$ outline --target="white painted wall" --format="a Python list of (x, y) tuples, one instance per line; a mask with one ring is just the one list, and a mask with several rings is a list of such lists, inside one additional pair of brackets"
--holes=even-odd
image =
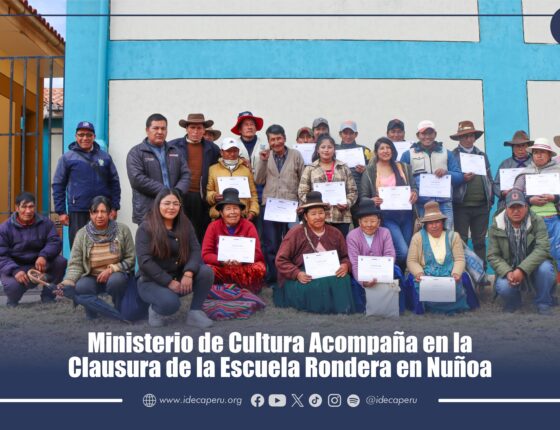
[[(130, 148), (145, 138), (145, 120), (152, 113), (159, 112), (166, 116), (169, 122), (168, 140), (185, 135), (185, 131), (178, 126), (178, 121), (190, 112), (202, 112), (216, 123), (214, 127), (222, 131), (224, 137), (231, 135), (230, 130), (239, 112), (250, 110), (256, 115), (263, 117), (265, 122), (262, 137), (267, 126), (276, 123), (283, 125), (286, 130), (289, 144), (294, 143), (297, 129), (303, 126), (310, 126), (314, 118), (322, 116), (329, 120), (332, 132), (336, 135), (341, 122), (349, 118), (357, 121), (359, 133), (358, 142), (371, 147), (378, 137), (385, 135), (387, 122), (396, 116), (406, 123), (408, 139), (414, 138), (416, 124), (423, 119), (434, 120), (439, 133), (438, 140), (442, 139), (451, 150), (456, 144), (448, 138), (457, 130), (458, 121), (469, 119), (475, 122), (475, 126), (483, 128), (482, 81), (454, 80), (407, 80), (339, 79), (331, 80), (317, 79), (309, 80), (287, 79), (209, 79), (177, 80), (139, 80), (111, 81), (109, 88), (109, 150), (119, 170), (122, 190), (121, 219), (127, 222), (131, 220), (131, 191), (126, 172), (126, 156)], [(484, 149), (484, 136), (477, 143)]]
[[(550, 25), (551, 17), (524, 17), (524, 38), (527, 43), (535, 43), (556, 44), (556, 42), (552, 36), (550, 30)], [(557, 0), (523, 0), (523, 14), (548, 14), (553, 15), (560, 7), (560, 2)]]
[[(113, 17), (110, 22), (111, 40), (204, 39), (340, 39), (363, 40), (479, 41), (478, 19), (469, 17), (452, 18), (446, 17), (286, 17), (218, 17), (199, 18), (179, 17)], [(293, 0), (206, 0), (197, 2), (180, 0), (111, 0), (111, 14), (118, 14), (341, 14), (439, 14), (443, 13), (474, 14), (478, 12), (477, 0), (313, 0), (309, 1)]]
[(528, 100), (529, 118), (530, 128), (529, 132), (532, 139), (540, 137), (548, 138), (554, 148), (553, 137), (560, 134), (560, 121), (557, 120), (560, 113), (560, 82), (540, 81), (528, 81), (527, 86)]

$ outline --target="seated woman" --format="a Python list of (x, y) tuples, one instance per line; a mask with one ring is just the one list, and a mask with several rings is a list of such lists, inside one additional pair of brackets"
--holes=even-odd
[(138, 293), (145, 302), (150, 304), (149, 311), (149, 326), (160, 327), (165, 325), (164, 317), (176, 313), (180, 307), (180, 298), (192, 292), (193, 297), (187, 319), (187, 325), (203, 329), (210, 327), (213, 323), (202, 310), (202, 305), (213, 283), (213, 273), (208, 267), (202, 264), (199, 244), (193, 226), (181, 209), (182, 204), (179, 192), (175, 189), (164, 188), (157, 195), (151, 209), (146, 215), (136, 234), (136, 249), (138, 257)]
[[(234, 283), (255, 293), (259, 293), (263, 286), (266, 268), (256, 228), (250, 221), (240, 216), (246, 205), (239, 198), (238, 189), (228, 188), (223, 191), (223, 198), (215, 205), (220, 217), (209, 225), (204, 237), (202, 247), (202, 259), (213, 271), (217, 283)], [(230, 236), (255, 238), (255, 250), (254, 263), (241, 263), (235, 260), (218, 261), (219, 241), (220, 236)]]
[(424, 205), (424, 217), (420, 219), (424, 227), (412, 237), (407, 262), (408, 269), (414, 278), (414, 288), (418, 294), (420, 281), (423, 276), (448, 277), (453, 277), (456, 284), (456, 300), (452, 302), (423, 302), (425, 309), (430, 311), (449, 314), (469, 309), (466, 293), (461, 281), (461, 277), (465, 268), (465, 261), (462, 241), (459, 235), (452, 231), (444, 231), (444, 222), (446, 218), (440, 210), (438, 202), (430, 201)]
[[(349, 256), (352, 268), (352, 284), (356, 309), (357, 312), (363, 312), (365, 308), (365, 294), (362, 287), (367, 288), (374, 287), (377, 283), (377, 278), (364, 282), (357, 281), (358, 277), (358, 256), (383, 256), (392, 257), (395, 262), (396, 254), (389, 228), (380, 227), (381, 221), (381, 212), (376, 206), (373, 200), (365, 199), (361, 201), (355, 214), (358, 219), (359, 227), (352, 230), (346, 238)], [(403, 276), (399, 267), (394, 264), (394, 278), (400, 280)]]
[[(105, 291), (112, 297), (113, 303), (117, 308), (126, 289), (128, 282), (128, 277), (134, 269), (135, 261), (135, 251), (133, 237), (127, 225), (116, 222), (110, 219), (109, 215), (112, 209), (110, 201), (105, 196), (97, 196), (92, 201), (90, 208), (90, 222), (78, 231), (72, 247), (70, 259), (65, 277), (61, 284), (75, 286), (77, 295), (94, 295)], [(97, 313), (86, 308), (86, 315), (89, 320), (97, 317)]]
[[(297, 309), (318, 313), (353, 313), (354, 309), (349, 272), (351, 266), (344, 237), (338, 229), (326, 224), (328, 204), (323, 203), (321, 193), (316, 191), (312, 191), (307, 194), (305, 199), (306, 203), (299, 207), (303, 213), (303, 224), (290, 229), (280, 246), (276, 259), (279, 287), (275, 288), (273, 294), (274, 304), (279, 307), (293, 307)], [(332, 250), (337, 250), (340, 265), (336, 271), (335, 276), (314, 279), (304, 271), (304, 254), (308, 254)]]

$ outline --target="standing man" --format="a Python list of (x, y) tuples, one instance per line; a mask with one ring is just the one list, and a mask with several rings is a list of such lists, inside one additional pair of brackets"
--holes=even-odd
[(458, 147), (453, 150), (453, 154), (457, 163), (461, 166), (460, 154), (463, 153), (483, 156), (486, 168), (486, 175), (476, 175), (471, 172), (463, 173), (464, 182), (453, 190), (453, 206), (455, 230), (459, 233), (463, 241), (467, 243), (470, 230), (474, 251), (484, 263), (486, 269), (486, 234), (488, 229), (489, 213), (494, 201), (493, 190), (493, 182), (489, 162), (486, 154), (475, 146), (475, 141), (482, 136), (483, 131), (477, 130), (472, 121), (460, 121), (456, 134), (450, 136), (451, 140), (459, 141)]
[(221, 135), (222, 134), (220, 130), (212, 129), (214, 128), (210, 127), (208, 129), (207, 127), (203, 136), (204, 140), (211, 142), (217, 142)]
[(328, 121), (324, 118), (320, 117), (314, 120), (312, 124), (312, 128), (313, 134), (314, 139), (313, 142), (316, 142), (318, 137), (323, 134), (330, 134), (330, 130)]
[(154, 113), (147, 118), (146, 125), (146, 137), (142, 142), (135, 146), (128, 152), (126, 165), (128, 176), (133, 192), (133, 222), (139, 225), (142, 221), (144, 216), (150, 208), (156, 195), (164, 188), (178, 189), (183, 196), (188, 191), (191, 175), (187, 164), (176, 146), (166, 142), (167, 130), (167, 119), (159, 113)]
[(120, 199), (121, 191), (118, 173), (110, 155), (101, 149), (99, 145), (95, 140), (95, 131), (93, 123), (82, 121), (76, 127), (75, 141), (70, 144), (68, 150), (60, 158), (57, 165), (52, 184), (53, 198), (56, 212), (59, 216), (60, 223), (69, 227), (69, 236), (70, 246), (72, 246), (77, 231), (90, 221), (89, 211), (92, 198), (101, 195), (107, 197), (115, 209), (109, 215), (115, 220), (120, 206)]
[[(428, 120), (424, 120), (419, 123), (417, 129), (417, 134), (418, 142), (414, 143), (411, 148), (402, 155), (401, 162), (406, 163), (411, 165), (412, 172), (415, 177), (419, 190), (420, 188), (420, 174), (433, 174), (440, 178), (448, 174), (451, 176), (451, 197), (453, 194), (453, 188), (463, 184), (463, 175), (451, 151), (445, 149), (442, 142), (435, 141), (437, 134), (434, 123)], [(447, 218), (445, 221), (445, 227), (448, 231), (453, 229), (453, 210), (451, 198), (419, 196), (416, 203), (416, 207), (420, 217), (424, 217), (424, 204), (430, 201), (438, 201), (441, 211)]]
[(296, 138), (296, 143), (314, 143), (314, 137), (311, 128), (307, 127), (302, 127), (297, 131)]
[[(0, 225), (0, 277), (7, 299), (7, 307), (16, 307), (24, 293), (30, 288), (34, 287), (27, 274), (28, 270), (33, 269), (41, 276), (46, 275), (51, 283), (58, 284), (63, 279), (67, 263), (65, 258), (60, 255), (62, 248), (62, 242), (52, 221), (35, 214), (35, 198), (33, 194), (24, 191), (15, 198), (15, 211), (8, 220)], [(44, 287), (41, 293), (41, 299), (43, 303), (53, 302), (55, 297), (52, 291)]]
[(539, 314), (550, 315), (553, 302), (552, 294), (556, 281), (556, 275), (550, 252), (550, 244), (546, 225), (541, 217), (530, 211), (525, 196), (519, 189), (513, 188), (505, 197), (505, 210), (498, 213), (495, 217), (489, 233), (489, 241), (488, 260), (496, 275), (496, 280), (495, 284), (496, 292), (504, 301), (504, 312), (513, 312), (521, 306), (521, 293), (531, 289), (535, 290), (535, 304)]
[[(303, 158), (299, 151), (286, 147), (286, 137), (284, 127), (274, 124), (267, 128), (266, 133), (269, 145), (269, 149), (260, 152), (256, 168), (255, 181), (257, 185), (265, 185), (262, 196), (263, 204), (261, 212), (265, 213), (267, 198), (272, 198), (295, 201), (297, 208), (299, 182), (305, 166)], [(267, 277), (266, 281), (268, 284), (275, 283), (277, 275), (275, 263), (275, 258), (281, 242), (290, 227), (296, 223), (287, 223), (264, 220), (263, 216), (262, 244), (267, 266)]]
[(210, 221), (209, 211), (210, 207), (206, 200), (208, 178), (210, 166), (218, 162), (220, 155), (220, 150), (217, 145), (203, 137), (213, 124), (213, 120), (206, 120), (202, 113), (190, 113), (186, 120), (181, 119), (178, 124), (186, 130), (186, 136), (170, 141), (169, 144), (178, 147), (191, 173), (190, 184), (184, 198), (185, 206), (185, 211), (192, 223), (200, 244)]
[(388, 122), (386, 134), (389, 139), (393, 142), (400, 142), (405, 141), (405, 127), (403, 122), (399, 119), (393, 119)]
[(240, 157), (244, 158), (250, 162), (249, 167), (253, 170), (260, 151), (266, 149), (267, 145), (257, 136), (256, 132), (262, 129), (264, 122), (262, 118), (255, 116), (249, 111), (245, 111), (238, 114), (237, 123), (232, 127), (231, 132), (238, 136), (239, 136), (238, 141), (240, 144)]

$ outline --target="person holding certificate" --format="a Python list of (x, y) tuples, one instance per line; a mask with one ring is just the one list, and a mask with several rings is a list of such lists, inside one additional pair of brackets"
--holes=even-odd
[(483, 131), (477, 130), (472, 121), (460, 121), (457, 132), (449, 137), (453, 140), (459, 141), (458, 146), (452, 152), (458, 164), (462, 167), (461, 157), (465, 154), (477, 155), (479, 161), (484, 162), (485, 176), (476, 174), (462, 168), (464, 182), (453, 190), (453, 204), (455, 229), (460, 235), (463, 241), (467, 244), (470, 231), (474, 251), (484, 263), (486, 269), (486, 237), (490, 210), (494, 202), (493, 189), (493, 182), (490, 169), (490, 165), (486, 154), (475, 146), (475, 141), (482, 136)]
[[(515, 180), (514, 187), (520, 190), (527, 196), (527, 200), (532, 211), (543, 218), (546, 224), (551, 245), (551, 253), (560, 268), (560, 192), (557, 191), (560, 186), (558, 178), (560, 171), (560, 165), (551, 158), (557, 155), (546, 138), (537, 138), (532, 146), (527, 149), (532, 155), (532, 159), (531, 163)], [(528, 188), (529, 175), (550, 175), (551, 180), (546, 180), (540, 186)], [(545, 185), (552, 189), (540, 194)]]
[(138, 292), (143, 301), (150, 304), (147, 323), (153, 327), (165, 326), (165, 317), (176, 313), (181, 305), (180, 298), (193, 292), (193, 296), (186, 322), (188, 326), (204, 329), (214, 325), (202, 309), (203, 303), (209, 292), (214, 278), (212, 271), (202, 263), (199, 243), (192, 225), (182, 209), (181, 193), (176, 189), (163, 188), (157, 195), (151, 208), (136, 233), (136, 249), (138, 268)]
[(452, 277), (455, 282), (455, 302), (424, 302), (424, 308), (429, 311), (449, 314), (469, 309), (465, 290), (462, 284), (461, 277), (465, 268), (465, 260), (462, 241), (457, 233), (444, 229), (444, 222), (446, 217), (440, 210), (438, 202), (432, 201), (425, 204), (424, 209), (425, 216), (419, 220), (424, 224), (422, 229), (413, 236), (409, 249), (407, 264), (408, 270), (414, 278), (414, 288), (418, 297), (420, 293), (420, 282), (424, 276), (439, 277)]
[[(209, 226), (204, 237), (202, 245), (202, 259), (213, 271), (217, 283), (234, 283), (255, 293), (259, 293), (263, 286), (266, 268), (256, 228), (253, 223), (245, 219), (241, 215), (246, 206), (240, 198), (238, 190), (233, 188), (223, 190), (223, 198), (216, 204), (216, 208), (220, 215), (220, 218), (212, 222)], [(245, 251), (252, 251), (252, 262), (242, 263), (236, 259), (230, 258), (226, 260), (221, 259), (221, 254), (234, 254), (225, 249), (221, 251), (227, 251), (220, 253), (220, 242), (225, 246), (231, 246), (230, 241), (219, 240), (223, 237), (252, 238), (253, 250), (245, 249)]]
[(257, 191), (251, 169), (245, 165), (243, 159), (239, 157), (240, 151), (239, 143), (235, 138), (227, 137), (221, 141), (221, 157), (216, 164), (210, 167), (207, 188), (207, 200), (210, 207), (210, 216), (213, 220), (217, 219), (220, 215), (215, 205), (223, 200), (223, 191), (227, 186), (221, 188), (219, 183), (225, 183), (235, 177), (242, 177), (247, 178), (245, 184), (240, 181), (239, 188), (243, 185), (245, 185), (244, 189), (239, 189), (239, 193), (243, 196), (241, 200), (243, 204), (243, 211), (242, 215), (251, 221), (256, 219), (259, 214), (259, 207)]
[[(262, 232), (263, 250), (265, 254), (267, 266), (267, 284), (276, 283), (276, 269), (274, 260), (282, 239), (290, 228), (295, 224), (297, 217), (295, 210), (297, 206), (298, 196), (297, 192), (300, 179), (305, 167), (302, 155), (296, 150), (287, 148), (285, 131), (282, 126), (274, 124), (267, 128), (266, 133), (270, 149), (260, 152), (256, 167), (255, 181), (257, 185), (264, 185), (262, 197), (263, 211), (264, 215)], [(289, 222), (280, 222), (271, 220), (272, 205), (266, 206), (268, 199), (280, 199), (286, 204), (292, 203), (294, 219)]]
[[(384, 202), (380, 195), (380, 187), (398, 187), (407, 186), (411, 189), (407, 201), (413, 205), (417, 199), (417, 190), (415, 178), (412, 174), (410, 165), (396, 161), (397, 152), (393, 142), (389, 138), (381, 137), (376, 142), (374, 146), (374, 156), (368, 165), (362, 178), (360, 194), (362, 199), (371, 199), (379, 208)], [(413, 232), (413, 210), (386, 210), (382, 208), (383, 226), (389, 229), (396, 252), (396, 262), (404, 270), (406, 266), (406, 260), (408, 252), (408, 248)]]
[[(348, 274), (351, 267), (345, 240), (341, 232), (332, 226), (326, 224), (328, 204), (324, 203), (320, 192), (312, 191), (306, 195), (305, 203), (301, 205), (300, 209), (303, 213), (303, 223), (289, 230), (282, 243), (276, 257), (279, 284), (273, 290), (273, 299), (276, 306), (281, 307), (290, 307), (316, 313), (353, 313), (354, 309), (350, 278)], [(334, 257), (338, 260), (339, 266), (317, 267), (313, 265), (315, 261), (305, 257), (327, 254), (327, 251), (337, 251)], [(305, 272), (325, 271), (325, 269), (332, 272), (330, 276), (314, 278)]]
[(509, 186), (505, 186), (502, 176), (506, 176), (504, 170), (515, 169), (519, 174), (526, 167), (530, 165), (531, 159), (531, 155), (527, 150), (529, 146), (533, 145), (534, 141), (530, 140), (526, 132), (521, 130), (515, 132), (512, 139), (504, 142), (504, 146), (510, 146), (512, 150), (512, 156), (502, 161), (498, 168), (494, 181), (494, 195), (498, 196), (498, 211), (502, 210), (505, 206), (505, 197), (513, 186), (514, 181), (513, 177)]
[(342, 163), (335, 158), (335, 143), (333, 138), (328, 135), (322, 135), (318, 137), (316, 145), (316, 153), (313, 163), (305, 168), (300, 181), (298, 190), (298, 194), (301, 204), (306, 204), (307, 193), (314, 190), (314, 183), (328, 183), (334, 185), (341, 185), (341, 189), (345, 194), (345, 198), (332, 205), (330, 212), (327, 216), (326, 221), (340, 230), (345, 237), (348, 234), (350, 221), (352, 221), (350, 209), (356, 202), (358, 194), (356, 185), (352, 173), (346, 164)]
[[(433, 121), (425, 120), (419, 123), (417, 129), (417, 134), (418, 142), (414, 143), (411, 148), (402, 155), (401, 162), (410, 164), (414, 176), (419, 189), (419, 197), (416, 205), (419, 215), (423, 216), (424, 204), (429, 201), (437, 201), (443, 214), (446, 214), (446, 229), (449, 230), (453, 229), (453, 211), (451, 195), (453, 188), (463, 184), (463, 175), (458, 164), (450, 151), (445, 149), (442, 142), (436, 142), (437, 133)], [(451, 184), (448, 188), (450, 192), (449, 197), (435, 197), (439, 194), (422, 194), (421, 178), (423, 176), (430, 177), (434, 176), (439, 179), (450, 176)]]

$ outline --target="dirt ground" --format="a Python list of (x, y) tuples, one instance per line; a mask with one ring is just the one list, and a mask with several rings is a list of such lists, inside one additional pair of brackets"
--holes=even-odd
[[(499, 301), (494, 301), (492, 288), (487, 288), (480, 294), (481, 308), (474, 311), (452, 316), (426, 314), (416, 315), (408, 311), (398, 319), (386, 319), (361, 315), (319, 315), (273, 307), (271, 289), (265, 289), (261, 294), (268, 307), (249, 319), (218, 322), (210, 330), (212, 334), (227, 337), (233, 330), (247, 335), (259, 332), (280, 335), (306, 335), (311, 332), (319, 332), (323, 335), (391, 335), (396, 331), (402, 331), (406, 335), (415, 335), (420, 338), (427, 335), (451, 335), (455, 332), (471, 336), (473, 341), (474, 356), (478, 358), (505, 361), (514, 361), (520, 367), (534, 363), (535, 356), (549, 363), (557, 363), (560, 358), (560, 307), (553, 308), (553, 316), (541, 316), (536, 313), (529, 297), (524, 297), (524, 308), (513, 314), (502, 313)], [(11, 358), (19, 362), (29, 360), (35, 361), (39, 358), (49, 360), (67, 359), (72, 355), (87, 355), (87, 334), (91, 331), (101, 331), (122, 334), (129, 332), (136, 334), (171, 334), (179, 331), (182, 335), (200, 336), (202, 331), (185, 326), (185, 317), (190, 300), (185, 297), (181, 310), (169, 319), (166, 327), (156, 329), (149, 327), (146, 319), (130, 325), (102, 318), (92, 321), (86, 321), (82, 307), (75, 308), (68, 299), (46, 306), (39, 302), (36, 294), (13, 310), (5, 307), (5, 297), (0, 298), (0, 342), (3, 358)]]

